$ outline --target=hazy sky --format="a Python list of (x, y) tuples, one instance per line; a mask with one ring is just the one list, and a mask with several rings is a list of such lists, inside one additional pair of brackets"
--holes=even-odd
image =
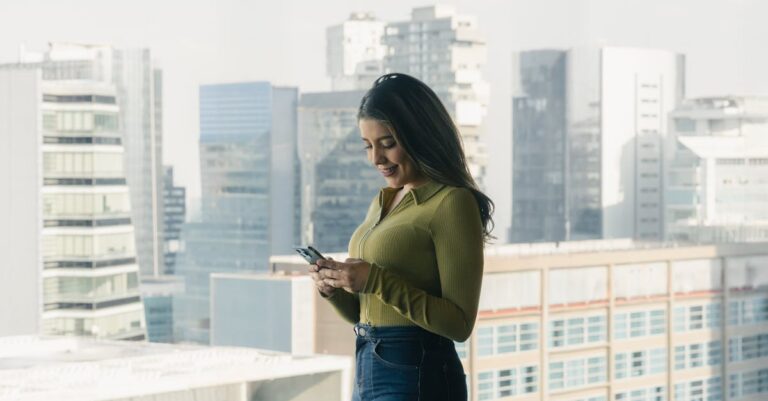
[[(197, 92), (199, 84), (251, 80), (267, 80), (276, 85), (298, 86), (302, 92), (329, 90), (331, 84), (325, 74), (325, 27), (343, 22), (352, 11), (371, 11), (384, 21), (408, 20), (411, 8), (434, 3), (405, 0), (374, 1), (370, 0), (279, 1), (211, 0), (164, 1), (156, 0), (109, 1), (105, 0), (0, 0), (0, 62), (15, 62), (21, 42), (30, 50), (44, 50), (48, 41), (68, 41), (149, 47), (164, 70), (164, 163), (176, 166), (177, 182), (188, 187), (191, 196), (199, 195), (199, 171), (197, 158), (198, 114)], [(687, 54), (687, 92), (689, 96), (732, 94), (768, 94), (768, 1), (758, 0), (460, 0), (446, 2), (457, 6), (459, 12), (475, 15), (488, 41), (489, 56), (485, 75), (492, 89), (488, 120), (489, 194), (498, 204), (497, 226), (505, 230), (510, 220), (510, 60), (512, 51), (539, 48), (559, 48), (577, 45), (609, 45), (665, 48)]]

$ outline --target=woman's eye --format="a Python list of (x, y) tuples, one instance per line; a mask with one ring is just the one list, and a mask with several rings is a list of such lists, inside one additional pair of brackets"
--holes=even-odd
[(395, 146), (395, 143), (393, 142), (391, 143), (386, 143), (382, 144), (385, 149), (389, 149)]

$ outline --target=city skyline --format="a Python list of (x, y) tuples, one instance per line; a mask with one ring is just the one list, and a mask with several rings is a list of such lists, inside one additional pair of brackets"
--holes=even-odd
[[(278, 85), (298, 86), (301, 93), (327, 90), (331, 85), (325, 67), (325, 28), (343, 22), (354, 11), (372, 12), (378, 19), (387, 22), (407, 20), (412, 7), (428, 5), (411, 1), (390, 2), (386, 7), (371, 1), (358, 2), (344, 1), (330, 5), (286, 3), (265, 10), (262, 6), (230, 3), (200, 3), (187, 5), (183, 19), (177, 19), (177, 7), (171, 4), (110, 5), (87, 1), (58, 3), (38, 1), (0, 5), (0, 61), (12, 62), (17, 59), (18, 45), (25, 44), (29, 50), (42, 51), (48, 41), (67, 41), (110, 44), (116, 46), (149, 47), (165, 72), (165, 135), (164, 160), (176, 167), (179, 183), (187, 188), (191, 199), (199, 198), (200, 185), (197, 152), (197, 86), (206, 83), (267, 80)], [(688, 96), (768, 93), (768, 79), (761, 73), (768, 68), (768, 54), (759, 52), (760, 38), (768, 33), (759, 16), (768, 11), (768, 5), (754, 0), (709, 2), (705, 4), (687, 0), (668, 4), (633, 1), (616, 4), (601, 0), (576, 2), (546, 1), (527, 4), (509, 4), (492, 1), (483, 2), (451, 1), (460, 13), (478, 17), (479, 27), (488, 39), (489, 56), (483, 75), (492, 85), (488, 113), (488, 134), (486, 138), (489, 150), (488, 182), (501, 182), (511, 171), (511, 116), (510, 68), (512, 51), (539, 48), (567, 48), (584, 44), (654, 47), (684, 53), (688, 61), (689, 72), (686, 82)], [(489, 188), (489, 194), (497, 203), (497, 234), (503, 237), (511, 215), (511, 188), (506, 184)], [(67, 21), (89, 18), (89, 24), (73, 25)], [(152, 10), (153, 20), (145, 19), (146, 10)], [(36, 10), (51, 10), (51, 18)], [(172, 17), (175, 29), (166, 29)], [(689, 19), (693, 6), (697, 17)], [(142, 30), (134, 29), (140, 21)], [(266, 37), (280, 40), (258, 40)], [(682, 21), (686, 29), (678, 29)]]

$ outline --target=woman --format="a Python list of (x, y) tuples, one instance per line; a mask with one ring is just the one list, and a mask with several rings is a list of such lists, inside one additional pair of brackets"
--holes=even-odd
[(398, 73), (381, 76), (362, 99), (358, 114), (359, 127), (368, 159), (383, 175), (387, 184), (370, 205), (366, 219), (353, 234), (349, 246), (350, 258), (343, 262), (322, 259), (308, 269), (322, 295), (328, 299), (345, 320), (355, 324), (356, 342), (356, 380), (353, 396), (354, 401), (425, 400), (467, 400), (466, 378), (453, 341), (463, 342), (470, 336), (475, 322), (482, 278), (484, 241), (491, 239), (493, 202), (478, 189), (468, 170), (457, 129), (435, 93), (421, 81), (407, 75)]

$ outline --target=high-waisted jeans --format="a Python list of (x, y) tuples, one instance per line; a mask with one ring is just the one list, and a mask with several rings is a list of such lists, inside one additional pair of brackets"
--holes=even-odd
[(352, 401), (467, 401), (466, 379), (461, 362), (456, 352), (453, 341), (415, 326), (375, 327), (364, 324), (357, 324), (354, 329), (356, 334), (356, 375)]

